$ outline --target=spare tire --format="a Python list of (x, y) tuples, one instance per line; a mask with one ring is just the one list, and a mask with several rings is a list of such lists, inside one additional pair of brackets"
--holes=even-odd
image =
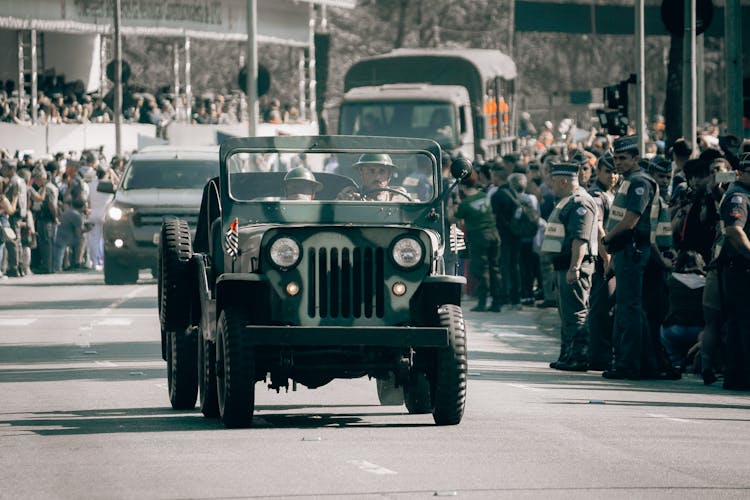
[(162, 338), (162, 356), (166, 360), (166, 332), (183, 332), (190, 324), (190, 307), (189, 294), (190, 286), (189, 263), (192, 256), (192, 246), (189, 228), (186, 221), (175, 218), (169, 218), (162, 223), (159, 245), (158, 260), (158, 301)]

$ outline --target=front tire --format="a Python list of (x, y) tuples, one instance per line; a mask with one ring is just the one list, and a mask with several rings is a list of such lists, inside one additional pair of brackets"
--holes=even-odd
[(437, 425), (455, 425), (461, 422), (465, 407), (467, 380), (467, 354), (465, 324), (460, 306), (449, 304), (438, 307), (438, 313), (440, 325), (448, 329), (449, 337), (449, 346), (438, 349), (434, 379), (434, 398), (433, 419)]
[(250, 427), (252, 421), (254, 406), (255, 364), (254, 350), (243, 330), (246, 323), (244, 316), (235, 307), (229, 307), (221, 312), (218, 323), (216, 350), (217, 386), (219, 412), (226, 428)]
[(197, 336), (194, 329), (187, 329), (181, 332), (169, 332), (168, 336), (167, 363), (169, 396), (172, 407), (178, 410), (192, 409), (195, 405), (198, 391), (198, 369), (196, 356), (197, 352)]
[(216, 357), (215, 344), (201, 337), (198, 340), (198, 360), (199, 380), (200, 408), (203, 415), (209, 418), (215, 418), (220, 416), (219, 410), (217, 390), (216, 367)]

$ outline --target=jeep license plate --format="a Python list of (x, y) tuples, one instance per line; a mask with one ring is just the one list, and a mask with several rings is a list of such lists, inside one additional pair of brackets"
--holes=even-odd
[(158, 246), (160, 241), (160, 233), (154, 233), (152, 240), (154, 244)]

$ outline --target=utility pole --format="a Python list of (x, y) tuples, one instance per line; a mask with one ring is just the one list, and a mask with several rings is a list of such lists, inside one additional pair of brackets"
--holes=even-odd
[(258, 118), (257, 76), (258, 68), (257, 39), (256, 41), (257, 25), (257, 0), (247, 0), (247, 38), (246, 61), (246, 69), (247, 77), (246, 86), (248, 125), (248, 135), (252, 137), (256, 136), (256, 129)]
[(114, 34), (115, 56), (115, 69), (114, 82), (115, 86), (114, 105), (115, 136), (115, 152), (118, 157), (122, 157), (122, 110), (123, 100), (122, 77), (122, 68), (121, 21), (121, 0), (114, 0)]
[(682, 113), (683, 119), (683, 136), (685, 140), (695, 152), (697, 150), (696, 143), (697, 104), (696, 73), (696, 20), (697, 16), (695, 0), (684, 0), (683, 75), (683, 109)]
[(645, 118), (645, 37), (644, 22), (645, 0), (637, 0), (635, 16), (636, 52), (636, 103), (635, 110), (636, 132), (638, 139), (638, 150), (641, 155), (645, 154), (646, 130), (644, 130)]
[(725, 61), (727, 90), (726, 103), (726, 115), (728, 119), (727, 133), (741, 138), (743, 134), (742, 116), (743, 112), (742, 57), (742, 25), (740, 7), (740, 0), (726, 0), (724, 26), (725, 24)]

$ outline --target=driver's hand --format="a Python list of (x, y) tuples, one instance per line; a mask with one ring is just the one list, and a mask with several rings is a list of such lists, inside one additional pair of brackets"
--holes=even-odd
[(337, 200), (362, 200), (363, 198), (361, 194), (354, 187), (350, 186), (340, 192), (337, 196)]

